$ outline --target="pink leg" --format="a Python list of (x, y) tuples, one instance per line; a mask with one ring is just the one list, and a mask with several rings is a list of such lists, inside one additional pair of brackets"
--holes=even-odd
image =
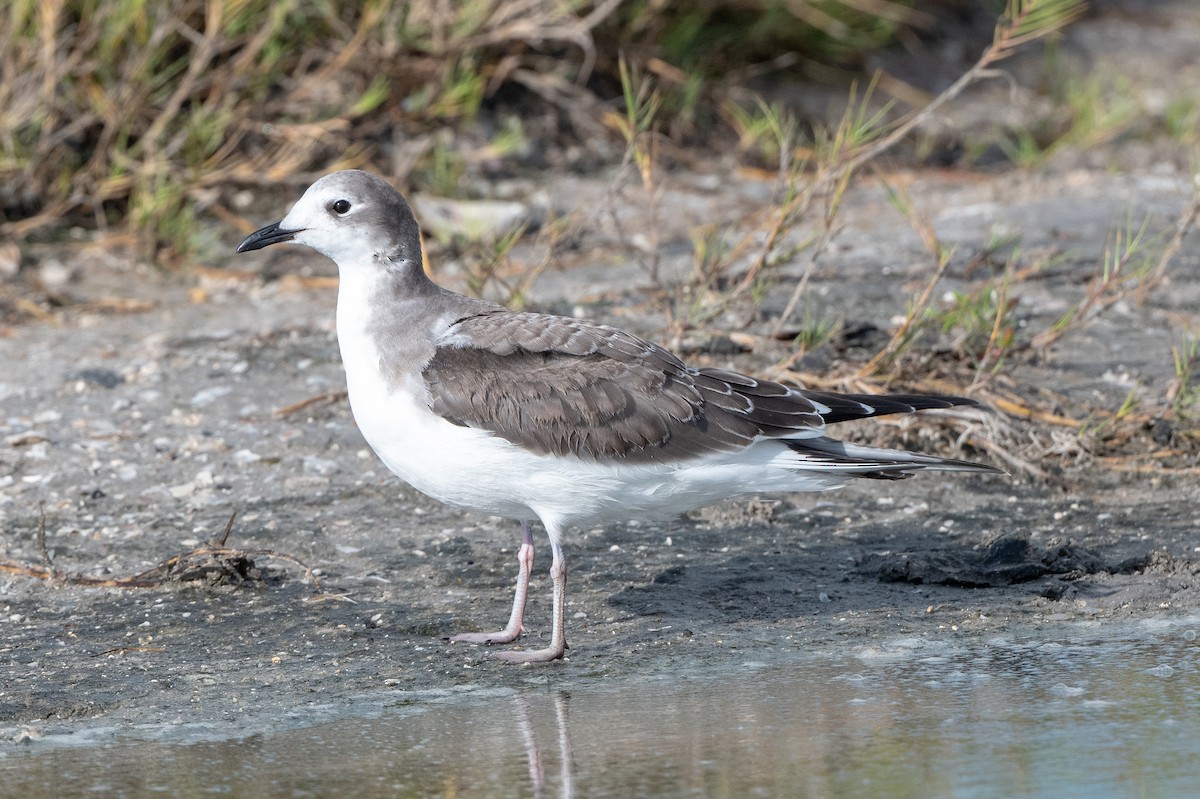
[(505, 651), (494, 653), (497, 658), (514, 663), (547, 662), (563, 658), (566, 650), (565, 633), (565, 593), (566, 569), (558, 537), (553, 530), (549, 530), (552, 550), (552, 563), (550, 571), (553, 585), (553, 625), (550, 645), (545, 648), (537, 650)]
[(529, 521), (522, 521), (522, 541), (517, 557), (519, 568), (513, 607), (508, 624), (503, 630), (484, 633), (465, 633), (452, 636), (450, 641), (487, 644), (510, 643), (518, 639), (523, 631), (523, 617), (528, 593), (529, 581), (534, 559), (534, 549)]

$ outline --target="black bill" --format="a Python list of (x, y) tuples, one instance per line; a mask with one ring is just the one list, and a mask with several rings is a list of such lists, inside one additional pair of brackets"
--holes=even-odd
[(300, 230), (288, 230), (279, 228), (281, 223), (277, 222), (260, 229), (246, 237), (236, 249), (237, 254), (260, 249), (273, 244), (291, 241)]

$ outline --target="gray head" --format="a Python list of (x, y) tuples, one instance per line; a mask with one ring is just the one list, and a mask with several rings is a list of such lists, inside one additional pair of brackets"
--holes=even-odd
[(236, 248), (239, 254), (278, 243), (292, 241), (309, 246), (333, 260), (343, 269), (380, 262), (390, 268), (413, 266), (420, 272), (422, 264), (419, 228), (408, 204), (400, 194), (381, 178), (360, 170), (345, 170), (326, 175), (312, 185), (282, 220), (252, 233)]

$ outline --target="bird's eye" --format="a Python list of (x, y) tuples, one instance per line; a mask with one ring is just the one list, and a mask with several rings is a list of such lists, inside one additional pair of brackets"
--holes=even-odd
[(338, 215), (344, 215), (350, 211), (351, 203), (344, 199), (340, 199), (331, 203), (329, 207)]

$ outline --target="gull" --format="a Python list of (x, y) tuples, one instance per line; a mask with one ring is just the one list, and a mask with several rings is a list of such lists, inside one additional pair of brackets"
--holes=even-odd
[(545, 648), (498, 651), (498, 658), (513, 662), (553, 661), (565, 656), (566, 569), (562, 545), (565, 530), (637, 519), (662, 519), (746, 493), (824, 491), (861, 478), (900, 479), (922, 470), (999, 473), (985, 464), (837, 441), (825, 434), (828, 424), (871, 416), (976, 405), (974, 400), (951, 396), (842, 394), (805, 390), (719, 368), (689, 366), (668, 350), (614, 327), (574, 318), (513, 310), (440, 287), (425, 274), (419, 226), (405, 198), (381, 178), (363, 171), (347, 170), (326, 175), (313, 183), (282, 219), (249, 235), (236, 249), (242, 253), (285, 242), (304, 244), (335, 261), (339, 272), (336, 329), (353, 417), (369, 446), (395, 475), (426, 495), (453, 506), (521, 521), (516, 588), (510, 619), (502, 631), (453, 635), (454, 641), (507, 645), (521, 637), (534, 552), (530, 521), (541, 520), (550, 541), (553, 621), (549, 644)]

